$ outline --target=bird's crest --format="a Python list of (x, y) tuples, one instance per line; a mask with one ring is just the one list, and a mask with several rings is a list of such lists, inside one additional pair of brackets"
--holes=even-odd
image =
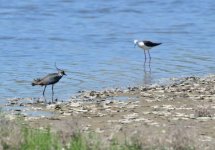
[(56, 64), (56, 61), (55, 64), (55, 69), (56, 67), (57, 71), (61, 71), (62, 70), (58, 68)]
[(63, 76), (64, 75), (66, 75), (64, 70), (58, 68), (56, 64), (56, 61), (55, 63), (55, 68), (57, 69), (58, 73), (61, 73), (59, 74)]

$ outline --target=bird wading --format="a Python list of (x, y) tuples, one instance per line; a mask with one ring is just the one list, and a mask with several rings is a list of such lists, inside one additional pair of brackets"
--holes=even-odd
[(144, 49), (145, 60), (146, 62), (146, 51), (148, 51), (149, 58), (151, 61), (151, 58), (149, 50), (154, 47), (159, 45), (163, 43), (156, 43), (149, 41), (142, 41), (134, 40), (134, 48), (137, 44), (139, 48), (140, 46), (140, 48)]
[(45, 92), (47, 85), (52, 85), (52, 102), (53, 104), (54, 92), (54, 85), (65, 75), (66, 75), (64, 71), (64, 70), (57, 68), (56, 64), (55, 62), (55, 66), (58, 72), (57, 73), (53, 73), (49, 74), (46, 76), (42, 78), (38, 78), (33, 80), (32, 85), (33, 86), (37, 85), (44, 86), (45, 86), (43, 92), (43, 96), (45, 100), (46, 103), (45, 94)]

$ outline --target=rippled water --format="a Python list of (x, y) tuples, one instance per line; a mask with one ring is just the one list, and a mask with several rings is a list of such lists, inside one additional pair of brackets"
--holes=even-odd
[[(55, 72), (54, 62), (57, 62), (58, 67), (65, 69), (68, 75), (63, 78), (55, 87), (55, 96), (61, 99), (66, 99), (79, 90), (97, 90), (105, 88), (118, 87), (122, 87), (132, 85), (141, 85), (156, 82), (164, 78), (177, 77), (189, 75), (199, 75), (215, 73), (215, 48), (214, 44), (215, 36), (215, 1), (205, 0), (190, 1), (170, 0), (163, 1), (149, 0), (130, 0), (126, 1), (120, 0), (96, 0), (92, 1), (86, 0), (25, 0), (21, 1), (13, 0), (1, 0), (0, 5), (0, 66), (1, 64), (0, 93), (1, 99), (12, 97), (41, 97), (43, 88), (39, 87), (32, 87), (31, 82), (33, 78), (41, 77), (49, 73)], [(151, 51), (152, 60), (150, 73), (148, 63), (144, 69), (144, 52), (138, 48), (134, 48), (133, 39), (145, 39), (164, 43)], [(50, 91), (50, 86), (47, 90), (47, 97), (51, 98)]]

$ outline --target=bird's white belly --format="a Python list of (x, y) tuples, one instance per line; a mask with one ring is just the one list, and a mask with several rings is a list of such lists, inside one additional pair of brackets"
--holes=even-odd
[(145, 49), (143, 50), (148, 50), (152, 48), (150, 47), (145, 46), (147, 45), (142, 44), (140, 45), (139, 46), (139, 47)]

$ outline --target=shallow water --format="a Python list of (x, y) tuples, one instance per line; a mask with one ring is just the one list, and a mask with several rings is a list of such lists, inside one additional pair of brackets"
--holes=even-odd
[[(213, 42), (215, 38), (215, 1), (204, 0), (192, 1), (168, 0), (164, 1), (146, 0), (134, 0), (130, 1), (114, 0), (103, 1), (99, 0), (91, 1), (84, 0), (80, 1), (76, 0), (34, 0), (22, 1), (12, 0), (9, 2), (5, 0), (1, 0), (0, 7), (0, 62), (1, 68), (0, 91), (1, 99), (13, 97), (42, 97), (42, 87), (32, 87), (31, 82), (33, 78), (41, 77), (49, 73), (55, 72), (54, 62), (57, 62), (58, 67), (64, 69), (68, 75), (63, 78), (55, 87), (55, 97), (66, 100), (73, 94), (80, 90), (99, 90), (105, 88), (150, 84), (166, 78), (190, 75), (199, 75), (215, 73), (215, 47)], [(151, 72), (148, 63), (144, 66), (144, 54), (142, 50), (138, 48), (134, 48), (133, 39), (145, 39), (164, 43), (151, 51), (152, 60), (150, 64)], [(46, 99), (51, 99), (51, 87), (47, 87)]]
[(35, 117), (50, 117), (54, 116), (54, 113), (46, 111), (40, 110), (32, 110), (31, 108), (22, 106), (5, 106), (2, 110), (2, 111), (6, 111), (11, 114), (22, 115), (22, 116)]

